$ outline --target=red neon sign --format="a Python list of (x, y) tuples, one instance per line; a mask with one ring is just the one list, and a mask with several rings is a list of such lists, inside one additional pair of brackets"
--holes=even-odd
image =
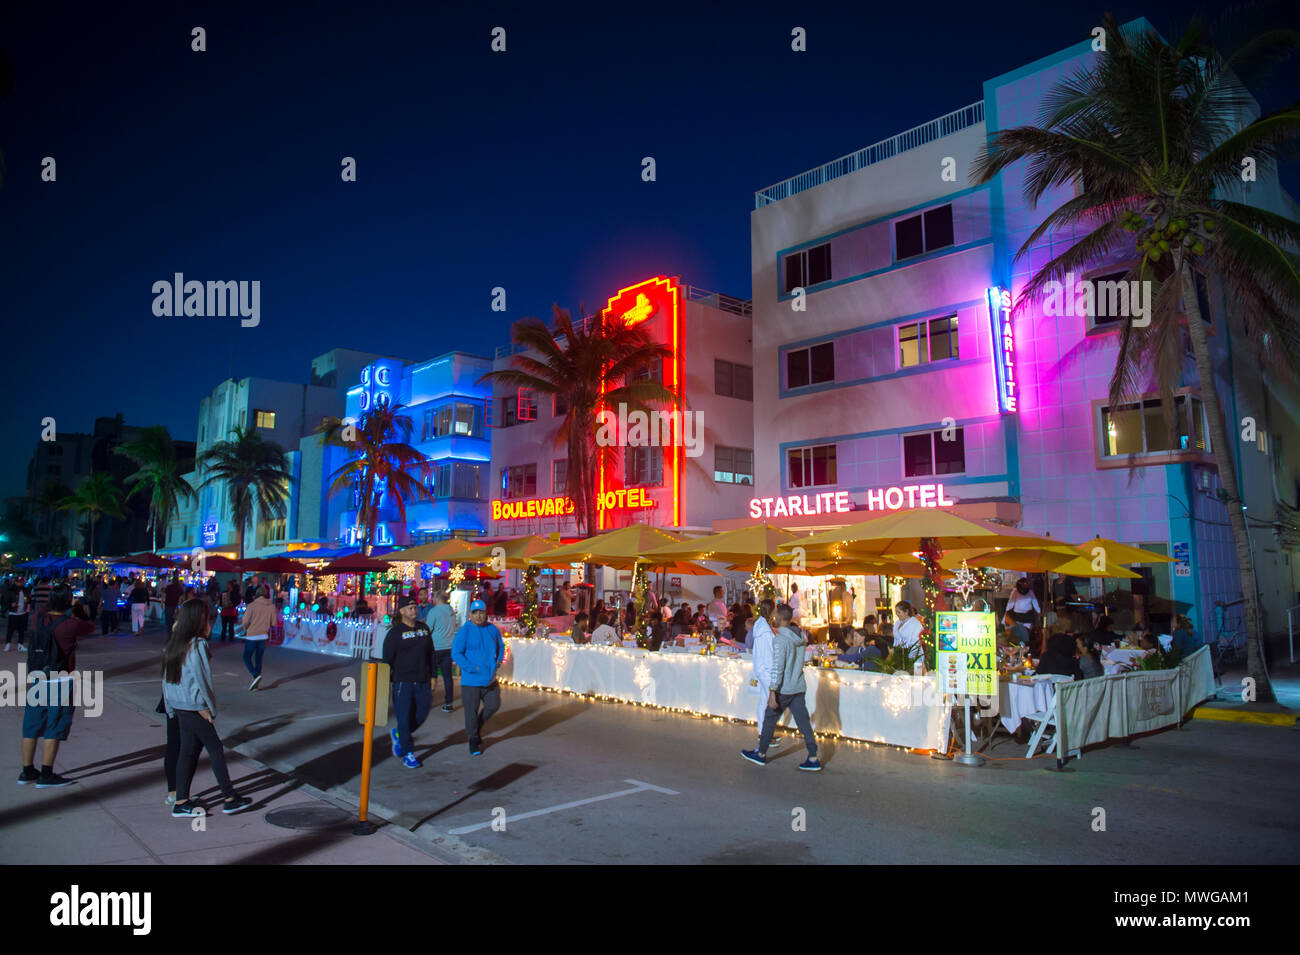
[[(573, 500), (565, 495), (552, 497), (521, 500), (492, 500), (491, 505), (491, 519), (495, 521), (573, 515), (575, 508)], [(642, 487), (607, 491), (600, 494), (597, 500), (597, 506), (600, 512), (616, 509), (650, 509), (658, 506)]]
[[(679, 283), (671, 278), (659, 276), (622, 289), (609, 299), (601, 314), (603, 321), (620, 320), (630, 327), (662, 315), (668, 322), (667, 340), (672, 354), (666, 361), (668, 374), (667, 389), (678, 397), (673, 410), (683, 410), (681, 354), (682, 291)], [(665, 449), (665, 457), (671, 477), (670, 489), (672, 496), (672, 526), (680, 526), (680, 502), (683, 447), (676, 444)], [(606, 498), (606, 475), (603, 467), (598, 470), (598, 501), (603, 502)], [(598, 529), (605, 530), (605, 507), (598, 508)]]

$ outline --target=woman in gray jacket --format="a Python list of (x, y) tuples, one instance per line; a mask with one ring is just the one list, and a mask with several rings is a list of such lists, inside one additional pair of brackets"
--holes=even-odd
[(240, 796), (233, 786), (225, 763), (223, 746), (215, 728), (216, 704), (213, 690), (208, 640), (211, 630), (210, 610), (206, 599), (190, 599), (181, 606), (164, 651), (163, 670), (163, 700), (168, 718), (175, 717), (179, 725), (180, 737), (176, 800), (171, 812), (174, 817), (204, 816), (205, 809), (189, 797), (200, 748), (206, 748), (217, 783), (226, 797), (221, 810), (229, 815), (247, 809), (252, 803), (251, 799)]

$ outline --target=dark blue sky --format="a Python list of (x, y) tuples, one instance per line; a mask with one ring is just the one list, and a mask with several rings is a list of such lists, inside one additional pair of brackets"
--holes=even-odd
[[(1074, 3), (1062, 10), (1038, 3), (845, 5), (737, 4), (734, 14), (707, 4), (591, 4), (564, 10), (551, 4), (398, 5), (400, 4), (12, 4), (0, 21), (0, 44), (16, 67), (17, 89), (0, 107), (0, 134), (9, 167), (0, 195), (0, 313), (8, 342), (9, 456), (0, 470), (0, 494), (21, 493), (28, 456), (47, 414), (65, 431), (88, 431), (95, 417), (121, 411), (131, 424), (165, 424), (177, 438), (194, 439), (199, 399), (227, 376), (306, 380), (311, 357), (338, 345), (422, 359), (453, 348), (490, 354), (519, 316), (549, 314), (550, 305), (598, 307), (618, 287), (659, 272), (736, 296), (750, 297), (749, 215), (755, 190), (977, 100), (984, 80), (1086, 38), (1105, 7)], [(189, 278), (261, 280), (261, 325), (244, 330), (234, 318), (155, 318), (150, 285), (179, 271)], [(1111, 6), (1121, 22), (1143, 14), (1169, 36), (1186, 22), (1185, 4), (1164, 0)], [(794, 25), (808, 30), (808, 53), (789, 50)], [(489, 310), (492, 287), (507, 289), (508, 313)], [(358, 182), (339, 180), (343, 156), (357, 158)], [(39, 181), (43, 156), (57, 159), (57, 183)], [(490, 52), (490, 31), (507, 29), (508, 53)], [(207, 53), (190, 51), (193, 26), (207, 28)], [(642, 183), (640, 160), (656, 158), (658, 182)]]

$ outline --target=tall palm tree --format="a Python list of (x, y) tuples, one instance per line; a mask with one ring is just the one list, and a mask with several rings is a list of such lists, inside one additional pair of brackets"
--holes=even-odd
[(672, 403), (676, 397), (656, 379), (635, 378), (647, 367), (653, 367), (672, 355), (671, 350), (653, 342), (643, 328), (593, 316), (575, 325), (568, 311), (554, 304), (555, 332), (536, 317), (526, 317), (513, 325), (512, 341), (530, 350), (513, 358), (513, 368), (489, 372), (479, 380), (532, 389), (538, 394), (563, 397), (568, 407), (555, 437), (556, 447), (564, 446), (568, 454), (567, 483), (579, 532), (588, 533), (596, 526), (597, 498), (596, 473), (614, 463), (615, 448), (596, 445), (598, 412), (626, 404), (630, 410), (646, 410), (647, 403)]
[(426, 497), (425, 486), (432, 476), (432, 467), (426, 458), (409, 443), (413, 427), (412, 418), (399, 412), (403, 405), (396, 403), (377, 407), (361, 415), (360, 420), (350, 426), (335, 416), (325, 419), (319, 429), (328, 444), (346, 449), (353, 457), (333, 473), (329, 493), (331, 497), (355, 487), (359, 488), (357, 522), (363, 528), (362, 549), (366, 556), (371, 552), (380, 507), (385, 496), (395, 504), (402, 521), (406, 521), (406, 503)]
[(278, 445), (263, 438), (254, 426), (232, 428), (228, 439), (216, 443), (200, 457), (200, 465), (208, 475), (199, 487), (224, 484), (230, 495), (232, 515), (236, 528), (239, 560), (243, 559), (246, 528), (255, 507), (262, 516), (285, 517), (291, 477), (285, 453)]
[(116, 447), (115, 452), (123, 455), (139, 465), (139, 469), (126, 477), (124, 483), (129, 487), (135, 485), (128, 494), (128, 498), (144, 493), (149, 494), (149, 522), (154, 552), (157, 550), (159, 529), (165, 529), (172, 516), (178, 509), (182, 498), (187, 500), (196, 497), (196, 492), (181, 475), (175, 456), (174, 444), (168, 431), (164, 426), (153, 426), (143, 430), (135, 440)]
[(108, 473), (98, 472), (90, 475), (75, 492), (60, 502), (59, 509), (87, 515), (89, 527), (88, 554), (94, 555), (94, 532), (95, 524), (99, 516), (123, 517), (122, 504), (122, 493)]
[(66, 542), (60, 547), (60, 537), (55, 530), (54, 521), (55, 514), (60, 511), (62, 502), (73, 495), (71, 488), (54, 479), (49, 479), (32, 499), (36, 511), (45, 515), (45, 532), (38, 541), (42, 550), (52, 551), (66, 549)]
[(1294, 104), (1246, 123), (1244, 114), (1253, 102), (1235, 72), (1253, 56), (1294, 46), (1295, 33), (1260, 36), (1234, 58), (1214, 50), (1197, 22), (1172, 46), (1152, 30), (1129, 37), (1109, 15), (1105, 20), (1106, 48), (1091, 70), (1065, 81), (1046, 97), (1039, 124), (996, 133), (976, 166), (976, 177), (986, 182), (1014, 162), (1029, 159), (1024, 193), (1032, 206), (1051, 189), (1073, 182), (1080, 191), (1049, 214), (1016, 254), (1022, 259), (1048, 230), (1084, 232), (1083, 238), (1036, 271), (1015, 303), (1018, 309), (1041, 299), (1052, 283), (1102, 264), (1137, 259), (1125, 279), (1152, 282), (1152, 307), (1149, 326), (1125, 322), (1118, 339), (1119, 354), (1111, 382), (1111, 406), (1134, 400), (1148, 376), (1154, 376), (1169, 427), (1173, 426), (1172, 390), (1181, 383), (1182, 326), (1190, 339), (1219, 476), (1237, 550), (1248, 635), (1248, 668), (1260, 702), (1274, 699), (1262, 657), (1250, 545), (1230, 438), (1237, 430), (1226, 428), (1196, 289), (1195, 271), (1218, 278), (1260, 357), (1293, 369), (1300, 365), (1300, 260), (1289, 250), (1300, 247), (1300, 223), (1243, 202), (1242, 157), (1253, 157), (1259, 174), (1272, 169), (1279, 148), (1293, 142), (1300, 131), (1300, 110)]

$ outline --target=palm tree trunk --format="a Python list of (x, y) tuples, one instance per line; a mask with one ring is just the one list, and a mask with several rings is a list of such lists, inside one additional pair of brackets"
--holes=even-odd
[[(1220, 481), (1227, 497), (1227, 509), (1236, 549), (1243, 595), (1247, 638), (1247, 671), (1254, 684), (1257, 702), (1275, 702), (1275, 697), (1264, 665), (1259, 621), (1257, 616), (1256, 585), (1248, 530), (1234, 466), (1234, 460), (1217, 394), (1217, 388), (1191, 267), (1180, 255), (1178, 266), (1190, 340), (1192, 344), (1207, 420), (1209, 424), (1212, 449), (1218, 468)], [(1231, 334), (1228, 319), (1225, 314), (1222, 331), (1225, 336)]]
[(89, 517), (90, 530), (89, 541), (89, 546), (88, 553), (93, 555), (94, 549), (94, 533), (96, 517), (96, 513), (91, 510)]

